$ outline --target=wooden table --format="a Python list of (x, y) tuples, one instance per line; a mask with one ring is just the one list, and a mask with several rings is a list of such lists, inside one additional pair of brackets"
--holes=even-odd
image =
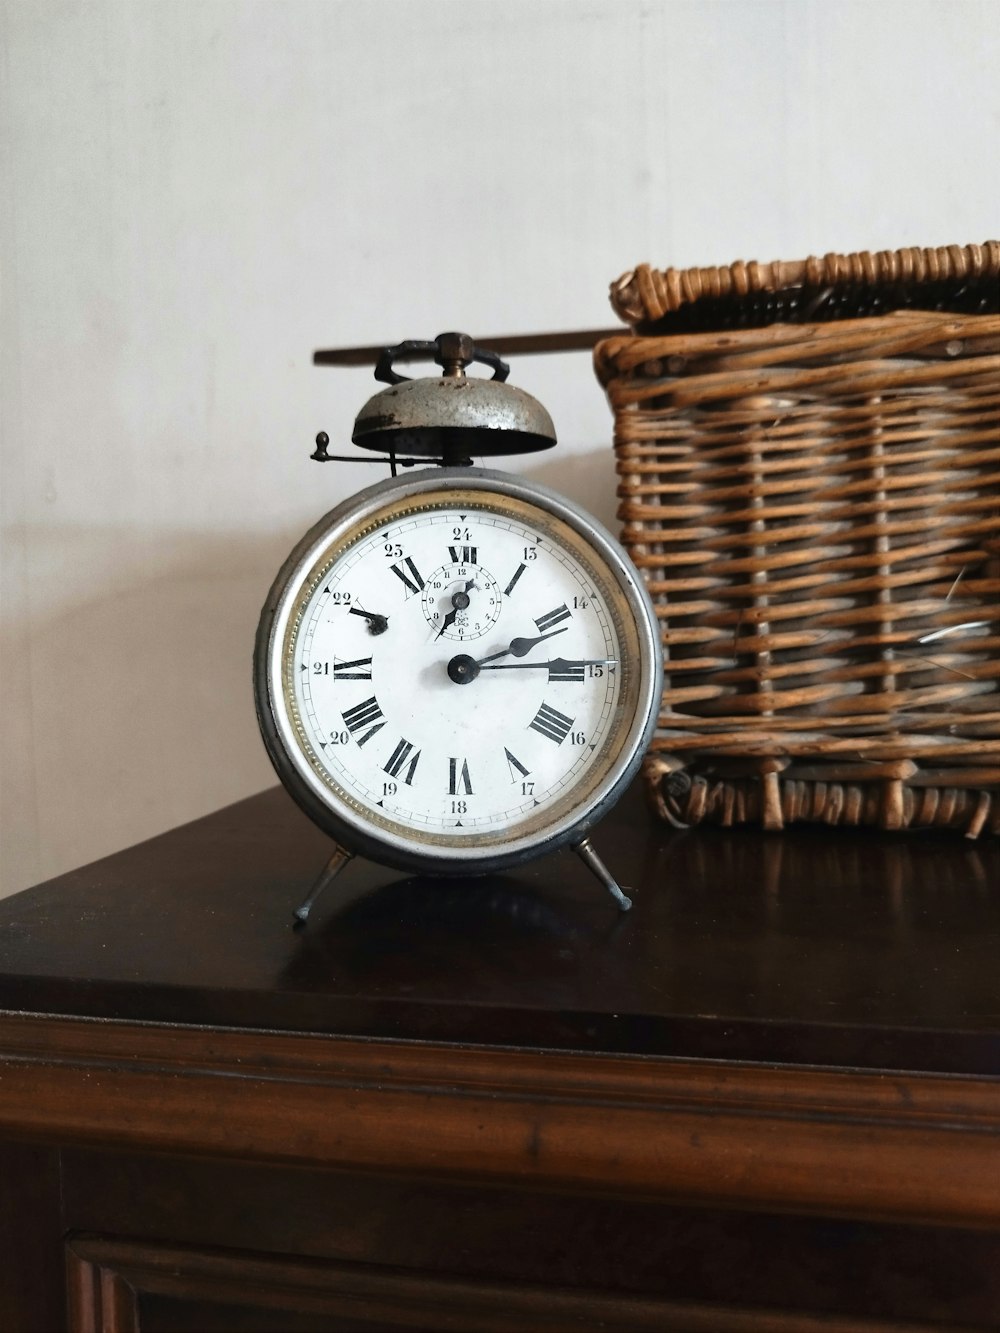
[(624, 917), (567, 852), (499, 878), (409, 882), (362, 860), (352, 863), (301, 933), (290, 929), (291, 913), (324, 861), (329, 844), (277, 789), (0, 903), (0, 1330), (18, 1330), (241, 1330), (838, 1330), (998, 1326), (1000, 1306), (1000, 861), (996, 842), (838, 831), (668, 831), (651, 823), (635, 790), (598, 831), (594, 842), (637, 899)]

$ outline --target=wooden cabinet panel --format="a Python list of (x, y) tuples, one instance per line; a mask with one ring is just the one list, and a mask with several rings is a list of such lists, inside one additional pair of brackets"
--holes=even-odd
[(638, 1333), (811, 1333), (916, 1333), (928, 1324), (756, 1307), (727, 1306), (594, 1290), (477, 1282), (354, 1265), (162, 1246), (82, 1236), (68, 1245), (69, 1333), (209, 1333), (214, 1329), (248, 1333), (381, 1333), (438, 1330), (442, 1333)]

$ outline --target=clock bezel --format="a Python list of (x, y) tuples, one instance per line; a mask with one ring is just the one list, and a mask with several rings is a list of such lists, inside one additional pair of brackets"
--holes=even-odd
[[(613, 805), (636, 774), (655, 729), (661, 696), (663, 667), (656, 617), (649, 596), (628, 556), (607, 530), (582, 509), (542, 484), (512, 474), (478, 468), (433, 468), (382, 481), (350, 497), (323, 516), (295, 546), (274, 580), (261, 614), (254, 651), (254, 690), (258, 721), (268, 755), (281, 781), (303, 811), (345, 850), (411, 873), (460, 875), (490, 873), (523, 863), (561, 847), (578, 844)], [(297, 745), (282, 683), (287, 628), (308, 577), (319, 561), (355, 529), (373, 521), (394, 500), (405, 506), (425, 495), (450, 489), (481, 492), (533, 506), (567, 525), (606, 569), (633, 618), (638, 644), (638, 683), (634, 715), (618, 754), (592, 789), (583, 807), (575, 807), (542, 830), (510, 839), (502, 852), (456, 840), (453, 846), (429, 845), (375, 826), (362, 813), (343, 802), (314, 770)]]

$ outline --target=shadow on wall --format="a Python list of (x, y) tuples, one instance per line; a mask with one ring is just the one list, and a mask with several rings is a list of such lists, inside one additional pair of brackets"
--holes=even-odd
[[(319, 508), (295, 531), (274, 535), (197, 533), (137, 538), (135, 531), (55, 527), (32, 535), (31, 546), (39, 568), (74, 570), (69, 590), (85, 581), (79, 571), (90, 570), (94, 596), (72, 598), (61, 612), (31, 625), (8, 619), (0, 632), (3, 661), (13, 662), (26, 653), (31, 669), (23, 688), (29, 700), (31, 752), (5, 761), (3, 894), (15, 891), (215, 809), (270, 785), (275, 778), (257, 733), (251, 686), (251, 660), (257, 620), (269, 585), (292, 546), (322, 512)], [(614, 529), (614, 469), (608, 448), (574, 456), (552, 452), (519, 471), (568, 495)], [(358, 489), (387, 475), (383, 468), (358, 469)], [(331, 494), (329, 508), (343, 497)]]

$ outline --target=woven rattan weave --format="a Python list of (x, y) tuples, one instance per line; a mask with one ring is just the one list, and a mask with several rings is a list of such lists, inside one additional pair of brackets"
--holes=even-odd
[[(774, 830), (796, 820), (960, 829), (970, 836), (1000, 829), (1000, 314), (925, 313), (910, 293), (904, 308), (876, 317), (606, 340), (595, 351), (595, 365), (613, 406), (623, 541), (647, 581), (662, 627), (666, 673), (663, 709), (646, 770), (658, 811), (675, 824), (754, 821)], [(1000, 245), (948, 249), (958, 286), (971, 276), (954, 255), (974, 258), (980, 302), (998, 284)], [(845, 262), (853, 283), (860, 264)]]

